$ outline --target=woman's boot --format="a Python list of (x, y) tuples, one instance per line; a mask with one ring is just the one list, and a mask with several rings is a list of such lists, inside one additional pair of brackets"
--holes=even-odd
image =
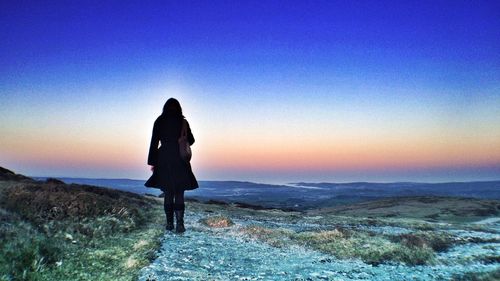
[(176, 222), (176, 231), (177, 233), (181, 233), (185, 231), (184, 222), (184, 218), (183, 220), (184, 214), (184, 210), (175, 210)]

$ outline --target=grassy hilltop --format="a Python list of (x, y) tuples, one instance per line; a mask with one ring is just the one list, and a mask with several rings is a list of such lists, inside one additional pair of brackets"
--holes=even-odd
[[(325, 267), (325, 274), (342, 275), (345, 280), (386, 280), (395, 274), (413, 274), (417, 280), (498, 280), (500, 276), (500, 201), (466, 198), (429, 196), (388, 198), (361, 203), (302, 211), (269, 209), (249, 204), (232, 204), (216, 201), (203, 203), (192, 200), (187, 202), (186, 225), (188, 230), (182, 239), (174, 234), (164, 235), (164, 216), (160, 199), (148, 196), (87, 185), (67, 184), (55, 179), (39, 182), (0, 167), (0, 280), (138, 280), (155, 280), (172, 278), (181, 272), (194, 275), (185, 277), (191, 280), (203, 280), (192, 276), (204, 276), (205, 272), (229, 278), (240, 274), (221, 262), (233, 252), (226, 243), (241, 248), (234, 258), (241, 258), (242, 265), (235, 260), (233, 266), (245, 269), (248, 260), (267, 258), (269, 263), (276, 267), (314, 262), (313, 270), (319, 271)], [(168, 249), (159, 253), (162, 236)], [(292, 260), (272, 260), (284, 253)], [(220, 263), (201, 264), (208, 261), (217, 262), (210, 255), (220, 251), (215, 257)], [(273, 269), (288, 274), (287, 269)], [(311, 255), (301, 261), (302, 255)]]
[(159, 238), (163, 232), (163, 212), (158, 200), (131, 193), (98, 187), (72, 184), (68, 185), (52, 178), (44, 182), (35, 181), (27, 177), (15, 174), (7, 169), (0, 168), (0, 259), (0, 280), (135, 280), (139, 269), (149, 263), (154, 256), (160, 242)]

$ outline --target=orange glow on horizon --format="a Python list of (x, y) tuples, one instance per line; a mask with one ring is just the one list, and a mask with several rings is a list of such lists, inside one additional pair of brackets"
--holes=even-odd
[[(465, 137), (453, 133), (443, 134), (437, 138), (433, 132), (421, 132), (403, 135), (381, 134), (377, 135), (348, 132), (341, 134), (325, 133), (317, 138), (313, 133), (298, 134), (294, 132), (281, 132), (265, 130), (266, 134), (259, 134), (255, 129), (242, 132), (235, 132), (233, 139), (222, 135), (209, 135), (202, 131), (195, 131), (196, 144), (192, 147), (194, 155), (192, 162), (194, 170), (240, 170), (255, 171), (259, 170), (278, 171), (311, 171), (408, 169), (485, 166), (500, 164), (500, 138), (494, 133), (481, 138)], [(149, 171), (146, 162), (149, 143), (150, 126), (144, 126), (146, 133), (128, 135), (128, 131), (97, 134), (71, 134), (54, 131), (39, 132), (17, 130), (13, 133), (5, 135), (2, 140), (5, 157), (26, 163), (32, 163), (55, 168), (65, 166), (88, 168), (97, 167)]]
[(367, 143), (350, 141), (322, 144), (318, 142), (300, 143), (282, 143), (270, 141), (266, 143), (242, 143), (238, 146), (220, 143), (210, 146), (208, 150), (201, 152), (195, 160), (198, 165), (203, 167), (220, 168), (288, 170), (347, 170), (370, 169), (411, 168), (427, 168), (452, 167), (483, 165), (492, 165), (500, 163), (500, 141), (478, 141), (474, 143), (463, 143), (459, 141), (435, 142), (424, 140), (410, 142), (398, 141), (390, 141), (384, 142), (380, 140)]

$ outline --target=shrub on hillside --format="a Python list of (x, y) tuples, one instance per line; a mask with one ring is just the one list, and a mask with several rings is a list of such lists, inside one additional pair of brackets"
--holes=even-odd
[(83, 218), (109, 215), (121, 218), (130, 218), (137, 221), (141, 221), (142, 210), (150, 207), (151, 203), (146, 199), (136, 194), (91, 186), (81, 185), (52, 184), (37, 183), (39, 184), (22, 184), (11, 187), (4, 191), (0, 206), (12, 211), (31, 221), (50, 220), (57, 220), (69, 218)]
[(200, 218), (200, 223), (213, 228), (220, 228), (229, 227), (233, 225), (234, 224), (232, 220), (228, 217), (224, 216), (211, 216), (201, 219)]

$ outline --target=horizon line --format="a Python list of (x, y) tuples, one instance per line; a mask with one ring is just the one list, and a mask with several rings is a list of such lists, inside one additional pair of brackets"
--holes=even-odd
[[(278, 185), (298, 185), (302, 183), (311, 184), (341, 184), (364, 183), (387, 184), (393, 184), (397, 183), (404, 184), (402, 183), (423, 184), (435, 184), (458, 183), (467, 183), (490, 182), (500, 182), (500, 178), (493, 180), (481, 180), (459, 181), (438, 181), (434, 182), (406, 181), (357, 181), (335, 182), (326, 182), (328, 181), (312, 182), (305, 181), (299, 182), (291, 182), (280, 184), (262, 182), (258, 182), (246, 180), (198, 180), (201, 182), (244, 182), (257, 184)], [(65, 179), (63, 178), (72, 179), (77, 179), (100, 180), (125, 180), (142, 181), (146, 181), (147, 179), (120, 178), (97, 178), (85, 177), (53, 176), (27, 176), (33, 178), (48, 178)]]

